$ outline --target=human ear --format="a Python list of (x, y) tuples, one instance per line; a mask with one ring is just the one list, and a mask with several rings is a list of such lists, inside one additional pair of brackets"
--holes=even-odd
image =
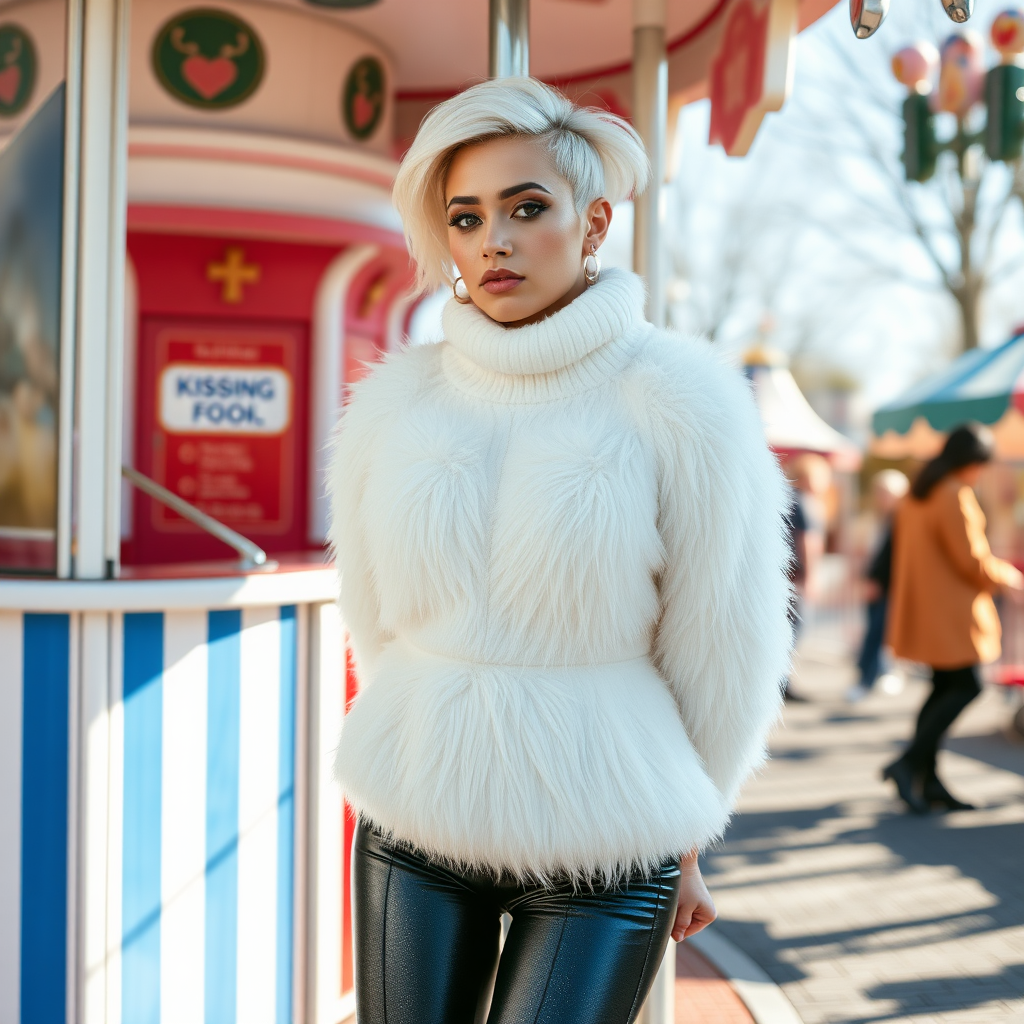
[(588, 208), (585, 215), (586, 232), (583, 241), (583, 254), (591, 253), (591, 247), (598, 248), (603, 244), (610, 227), (612, 216), (612, 206), (606, 199), (602, 198), (593, 201)]

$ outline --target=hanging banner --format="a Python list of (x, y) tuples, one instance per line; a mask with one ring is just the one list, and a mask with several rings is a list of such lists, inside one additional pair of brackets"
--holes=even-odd
[(712, 60), (709, 81), (711, 104), (710, 143), (720, 143), (731, 157), (746, 155), (766, 114), (781, 109), (792, 87), (794, 46), (798, 24), (798, 0), (734, 0), (725, 16), (718, 49)]

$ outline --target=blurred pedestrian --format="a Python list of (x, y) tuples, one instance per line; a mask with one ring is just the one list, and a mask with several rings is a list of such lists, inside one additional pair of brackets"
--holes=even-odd
[(826, 458), (816, 453), (804, 453), (796, 458), (792, 465), (792, 478), (805, 523), (805, 574), (801, 586), (804, 597), (812, 601), (822, 596), (822, 582), (820, 573), (825, 552), (828, 529), (830, 496), (833, 484), (832, 468)]
[(845, 694), (849, 703), (859, 702), (870, 693), (881, 673), (882, 657), (891, 573), (892, 551), (892, 517), (899, 502), (909, 491), (909, 481), (905, 474), (895, 469), (886, 469), (876, 474), (872, 481), (872, 503), (879, 527), (873, 556), (862, 581), (866, 615), (866, 628), (858, 661), (859, 681)]
[(950, 810), (969, 809), (973, 806), (952, 796), (936, 774), (936, 756), (940, 741), (962, 710), (980, 693), (977, 666), (1000, 657), (1001, 628), (992, 593), (1003, 588), (1019, 591), (1024, 587), (1024, 578), (1014, 566), (992, 555), (985, 531), (986, 521), (973, 490), (983, 465), (991, 459), (994, 447), (992, 432), (980, 425), (964, 425), (951, 432), (940, 455), (926, 464), (895, 514), (888, 640), (897, 656), (932, 666), (933, 690), (920, 711), (913, 739), (902, 757), (883, 770), (883, 778), (893, 780), (903, 801), (915, 813), (925, 813), (934, 805)]
[[(824, 551), (827, 529), (827, 497), (832, 484), (832, 472), (829, 463), (822, 456), (805, 452), (790, 463), (786, 470), (793, 488), (792, 503), (786, 521), (791, 552), (790, 577), (792, 588), (789, 615), (793, 627), (795, 644), (801, 632), (805, 605), (820, 594), (819, 572)], [(791, 680), (787, 679), (784, 690), (786, 702), (804, 702), (808, 699), (793, 689)]]
[[(789, 574), (791, 585), (788, 613), (793, 632), (794, 647), (801, 631), (802, 615), (802, 593), (806, 582), (807, 568), (807, 522), (798, 491), (793, 487), (788, 511), (785, 519), (786, 531), (790, 551)], [(793, 690), (791, 678), (787, 677), (784, 687), (784, 699), (788, 702), (806, 702), (805, 698)]]

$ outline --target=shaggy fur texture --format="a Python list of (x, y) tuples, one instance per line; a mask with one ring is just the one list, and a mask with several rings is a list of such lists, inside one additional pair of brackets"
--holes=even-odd
[(791, 640), (783, 517), (788, 495), (742, 376), (718, 363), (706, 344), (659, 333), (643, 321), (643, 287), (633, 275), (611, 272), (574, 302), (540, 324), (509, 331), (473, 307), (450, 303), (445, 312), (445, 342), (399, 353), (357, 387), (336, 435), (329, 481), (342, 606), (363, 686), (343, 726), (335, 769), (353, 806), (388, 833), (448, 861), (533, 877), (613, 878), (707, 843), (722, 833), (741, 783), (764, 758), (765, 737), (778, 713)]

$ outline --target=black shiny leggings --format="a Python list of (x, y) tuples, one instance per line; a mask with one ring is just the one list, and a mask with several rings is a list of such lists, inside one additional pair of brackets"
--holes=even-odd
[(957, 669), (933, 669), (933, 690), (920, 710), (913, 739), (903, 756), (924, 780), (926, 785), (936, 778), (936, 762), (939, 745), (946, 732), (965, 707), (981, 693), (981, 687), (978, 681), (976, 665)]
[[(632, 879), (613, 889), (573, 890), (571, 885), (544, 887), (497, 880), (482, 873), (454, 872), (429, 861), (418, 853), (385, 842), (373, 829), (360, 822), (354, 841), (353, 881), (357, 1018), (359, 1024), (551, 1024), (627, 1024), (636, 1018), (664, 956), (674, 919), (680, 883), (678, 861), (669, 859), (653, 877)], [(507, 912), (513, 920), (499, 957), (500, 917)]]

